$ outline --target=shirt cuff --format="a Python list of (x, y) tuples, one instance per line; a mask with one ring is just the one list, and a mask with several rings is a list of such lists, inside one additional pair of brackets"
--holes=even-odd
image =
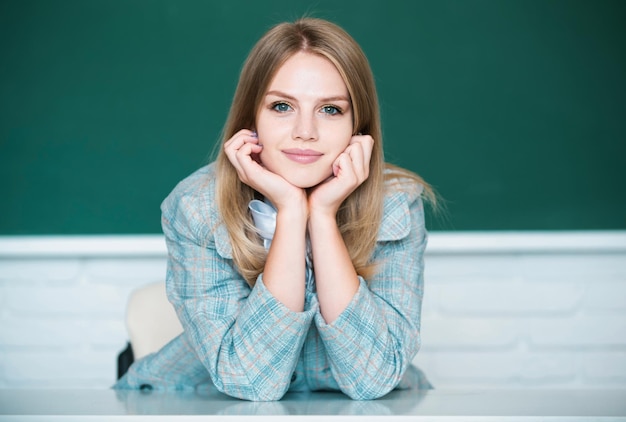
[(332, 323), (328, 324), (319, 312), (316, 313), (314, 320), (330, 358), (339, 366), (354, 367), (354, 354), (360, 354), (358, 350), (369, 351), (382, 347), (378, 342), (385, 338), (386, 330), (386, 323), (381, 320), (382, 316), (363, 278), (359, 277), (360, 284), (357, 291), (346, 308)]

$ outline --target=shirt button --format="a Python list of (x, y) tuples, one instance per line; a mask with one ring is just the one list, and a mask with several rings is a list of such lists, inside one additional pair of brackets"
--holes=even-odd
[(295, 372), (292, 374), (291, 381), (292, 383), (296, 381), (297, 377), (297, 376)]
[(149, 384), (143, 384), (138, 388), (142, 391), (149, 391), (153, 390), (153, 386)]

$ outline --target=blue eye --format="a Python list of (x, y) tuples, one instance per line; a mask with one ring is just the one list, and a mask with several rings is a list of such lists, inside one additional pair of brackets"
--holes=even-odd
[(282, 102), (276, 102), (278, 103), (274, 103), (271, 108), (276, 111), (283, 113), (289, 111), (290, 111), (291, 107), (288, 103)]
[(326, 114), (333, 115), (342, 114), (342, 110), (335, 106), (328, 105), (322, 107), (321, 111)]

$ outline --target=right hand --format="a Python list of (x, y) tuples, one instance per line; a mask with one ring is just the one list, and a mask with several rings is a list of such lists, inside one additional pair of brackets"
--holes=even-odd
[(224, 145), (225, 153), (237, 172), (240, 180), (260, 193), (270, 200), (279, 211), (284, 207), (294, 204), (306, 207), (306, 192), (302, 189), (292, 185), (280, 176), (270, 171), (261, 164), (260, 155), (263, 148), (254, 132), (247, 129), (242, 129), (230, 138)]

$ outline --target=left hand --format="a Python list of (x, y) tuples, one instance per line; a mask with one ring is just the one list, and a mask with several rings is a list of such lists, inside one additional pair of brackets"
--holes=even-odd
[(370, 162), (374, 141), (372, 137), (368, 135), (353, 135), (347, 147), (336, 159), (333, 164), (333, 174), (326, 180), (319, 185), (313, 188), (308, 197), (310, 215), (319, 212), (330, 215), (334, 217), (343, 201), (369, 177)]

